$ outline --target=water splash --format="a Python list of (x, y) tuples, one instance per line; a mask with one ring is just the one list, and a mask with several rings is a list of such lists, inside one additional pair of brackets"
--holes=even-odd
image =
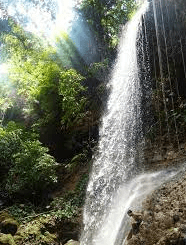
[[(137, 153), (140, 152), (139, 146), (142, 139), (142, 131), (141, 110), (140, 106), (141, 100), (141, 92), (138, 74), (137, 59), (136, 43), (138, 28), (141, 22), (141, 18), (147, 9), (149, 3), (145, 2), (132, 20), (125, 28), (122, 35), (118, 58), (114, 69), (110, 84), (112, 91), (108, 103), (108, 108), (103, 118), (100, 132), (99, 153), (95, 158), (91, 175), (87, 191), (87, 197), (84, 212), (84, 223), (85, 225), (81, 240), (81, 245), (91, 244), (92, 245), (99, 245), (96, 234), (105, 223), (110, 209), (112, 209), (112, 202), (114, 198), (114, 194), (123, 183), (126, 183), (132, 175), (134, 176), (140, 161), (141, 155)], [(106, 240), (103, 239), (102, 244), (108, 244)], [(112, 243), (109, 239), (109, 244), (110, 244), (114, 244), (114, 237)]]
[(94, 241), (94, 244), (99, 245), (104, 245), (109, 244), (120, 245), (124, 244), (125, 240), (130, 228), (129, 223), (129, 218), (126, 213), (130, 209), (135, 210), (141, 207), (142, 202), (146, 196), (163, 183), (172, 177), (177, 173), (174, 169), (170, 171), (161, 171), (153, 173), (144, 173), (137, 176), (130, 181), (119, 188), (115, 194), (112, 203), (112, 207), (103, 225), (100, 229)]

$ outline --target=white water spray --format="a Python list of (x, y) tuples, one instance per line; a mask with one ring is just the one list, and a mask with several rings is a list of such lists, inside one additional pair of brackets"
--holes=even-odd
[(99, 231), (96, 236), (93, 244), (100, 245), (123, 245), (124, 243), (130, 228), (129, 223), (129, 218), (126, 213), (130, 209), (134, 210), (140, 208), (143, 201), (147, 196), (151, 192), (176, 174), (176, 171), (161, 171), (153, 173), (146, 173), (136, 176), (131, 180), (127, 183), (124, 183), (116, 192), (113, 198), (110, 211)]

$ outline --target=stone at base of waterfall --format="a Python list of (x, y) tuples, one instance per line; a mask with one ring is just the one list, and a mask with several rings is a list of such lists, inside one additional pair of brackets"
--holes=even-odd
[(66, 243), (64, 244), (67, 245), (80, 245), (80, 243), (78, 241), (70, 240)]

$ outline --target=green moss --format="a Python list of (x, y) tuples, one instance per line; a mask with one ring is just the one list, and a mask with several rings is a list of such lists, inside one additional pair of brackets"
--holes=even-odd
[(16, 244), (12, 235), (10, 234), (2, 234), (1, 232), (0, 239), (0, 244), (11, 245), (16, 245)]
[(50, 223), (50, 219), (46, 217), (41, 217), (28, 223), (27, 224), (21, 225), (15, 237), (14, 236), (14, 240), (18, 243), (21, 241), (28, 244), (54, 244), (57, 239), (56, 234), (52, 234), (47, 230), (46, 225), (49, 221)]

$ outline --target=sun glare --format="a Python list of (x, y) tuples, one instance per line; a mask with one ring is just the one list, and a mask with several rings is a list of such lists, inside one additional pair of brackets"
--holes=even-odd
[(62, 1), (58, 0), (58, 11), (56, 17), (55, 25), (52, 34), (52, 36), (58, 35), (61, 31), (68, 33), (68, 28), (69, 30), (72, 21), (74, 17), (73, 6), (74, 6), (76, 1), (72, 0), (68, 1), (64, 0)]
[(54, 35), (58, 34), (61, 31), (68, 32), (68, 28), (70, 27), (70, 24), (74, 17), (73, 7), (80, 1), (76, 0), (53, 0), (49, 2), (47, 1), (41, 1), (36, 3), (25, 0), (15, 2), (13, 1), (9, 1), (9, 4), (3, 1), (4, 6), (10, 16), (12, 16), (28, 31), (50, 38)]
[(4, 75), (8, 73), (8, 65), (4, 63), (2, 64), (0, 64), (0, 75)]

